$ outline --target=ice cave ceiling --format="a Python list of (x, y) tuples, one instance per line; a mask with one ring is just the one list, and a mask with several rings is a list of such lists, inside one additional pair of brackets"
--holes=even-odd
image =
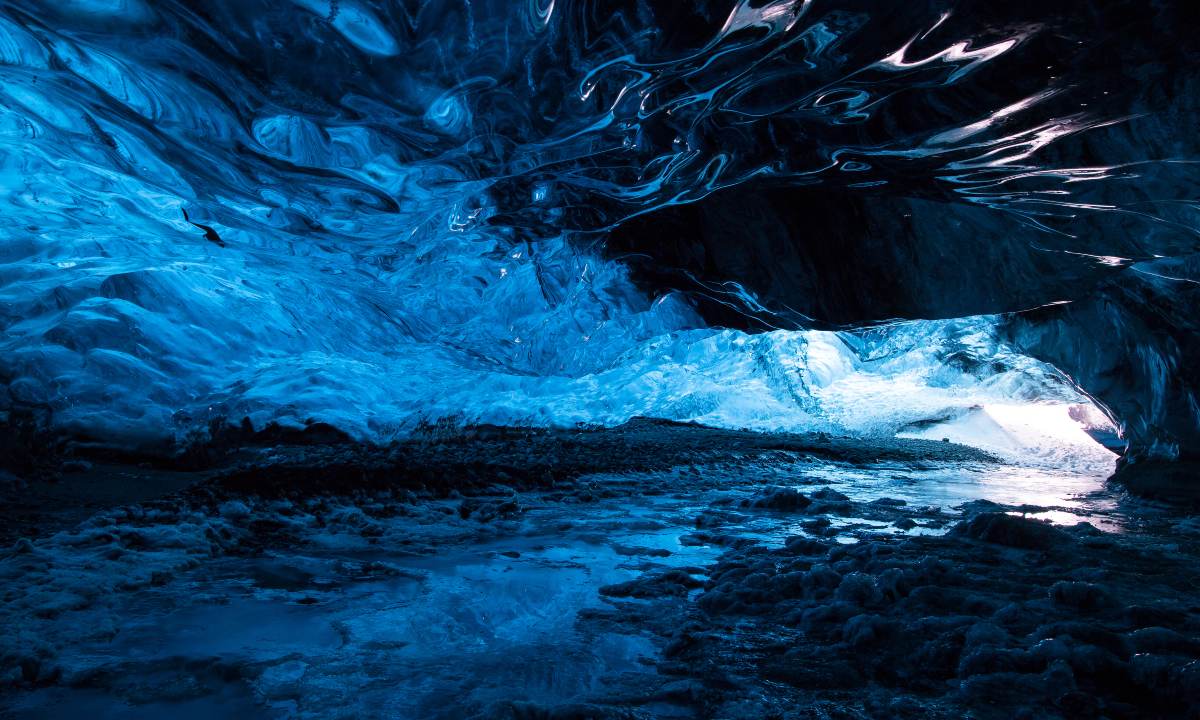
[(188, 440), (218, 420), (296, 426), (321, 421), (361, 439), (384, 440), (438, 418), (517, 423), (615, 423), (638, 414), (763, 429), (896, 433), (998, 401), (1099, 402), (1123, 428), (1132, 457), (1181, 457), (1200, 453), (1199, 137), (1193, 124), (1200, 100), (1200, 10), (1188, 2), (853, 2), (738, 0), (8, 0), (0, 13), (0, 412), (110, 442), (150, 445)]

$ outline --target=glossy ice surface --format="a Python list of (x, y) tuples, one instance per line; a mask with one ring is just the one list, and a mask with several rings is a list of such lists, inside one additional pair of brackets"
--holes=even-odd
[[(605, 232), (651, 211), (705, 201), (717, 190), (828, 185), (859, 195), (883, 190), (918, 197), (948, 195), (945, 273), (967, 268), (983, 282), (992, 273), (953, 249), (979, 230), (956, 224), (958, 208), (983, 207), (991, 219), (1022, 218), (1013, 268), (1030, 252), (1082, 260), (1081, 278), (1182, 249), (1160, 235), (1188, 224), (1186, 165), (1165, 154), (1117, 163), (1054, 157), (1058, 143), (1109, 133), (1120, 103), (1089, 108), (1076, 75), (1029, 64), (1060, 51), (1056, 26), (1002, 22), (987, 8), (912, 7), (903, 14), (805, 2), (650, 3), (492, 2), (13, 0), (0, 9), (0, 395), (5, 408), (50, 413), (54, 427), (134, 446), (202, 438), (213, 419), (293, 426), (325, 421), (361, 440), (388, 440), (438, 418), (522, 424), (616, 424), (637, 414), (759, 429), (813, 429), (886, 434), (992, 402), (1084, 402), (1073, 387), (1091, 372), (1068, 377), (1026, 356), (997, 333), (999, 316), (890, 326), (858, 336), (787, 330), (758, 335), (709, 328), (701, 297), (796, 328), (798, 316), (779, 303), (762, 308), (733, 265), (690, 285), (633, 283), (625, 261), (605, 251)], [(1136, 257), (1122, 257), (1107, 236), (1059, 230), (1058, 223), (1094, 221), (1107, 211), (1155, 228)], [(1152, 395), (1174, 402), (1175, 349), (1142, 349)], [(1125, 395), (1104, 395), (1139, 432), (1160, 421), (1160, 404), (1122, 405)], [(1075, 298), (1076, 286), (1063, 279), (1062, 292), (1036, 302)]]

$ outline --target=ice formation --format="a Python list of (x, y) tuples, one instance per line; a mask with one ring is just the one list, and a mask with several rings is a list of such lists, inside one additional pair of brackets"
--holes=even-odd
[[(1089, 29), (1083, 13), (1037, 17), (1030, 7), (880, 8), (875, 3), (755, 2), (474, 2), (11, 0), (0, 13), (0, 409), (106, 442), (150, 448), (203, 436), (212, 421), (331, 425), (361, 440), (386, 441), (439, 418), (510, 424), (614, 424), (641, 415), (737, 427), (975, 438), (988, 408), (1029, 402), (1065, 408), (1100, 400), (1144, 454), (1186, 455), (1200, 423), (1194, 389), (1195, 175), (1171, 125), (1194, 87), (1128, 83), (1126, 74), (1153, 77), (1156, 58), (1134, 57), (1079, 92), (1073, 72), (1101, 72), (1104, 44), (1069, 49)], [(1129, 33), (1164, 33), (1185, 11), (1117, 3), (1104, 12), (1135, 15)], [(1000, 451), (1030, 447), (1011, 428), (978, 441)], [(1011, 73), (1070, 51), (1077, 69)], [(1174, 61), (1191, 52), (1185, 41), (1161, 50)]]

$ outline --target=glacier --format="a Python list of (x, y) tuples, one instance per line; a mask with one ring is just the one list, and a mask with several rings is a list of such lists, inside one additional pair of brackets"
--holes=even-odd
[(147, 2), (140, 0), (11, 1), (0, 14), (0, 412), (105, 444), (166, 451), (202, 439), (215, 423), (302, 428), (323, 422), (358, 440), (384, 443), (434, 422), (608, 426), (643, 415), (740, 428), (890, 435), (1009, 403), (1097, 406), (1125, 433), (1129, 457), (1188, 458), (1197, 446), (1194, 154), (1174, 130), (1196, 96), (1193, 75), (1173, 86), (1125, 81), (1190, 53), (1187, 42), (1108, 68), (1103, 43), (1083, 45), (1089, 24), (1130, 16), (1129, 34), (1163, 35), (1189, 11), (1160, 4), (1149, 18), (1118, 2), (1099, 19), (974, 3), (885, 11), (868, 3), (766, 2), (525, 2)]

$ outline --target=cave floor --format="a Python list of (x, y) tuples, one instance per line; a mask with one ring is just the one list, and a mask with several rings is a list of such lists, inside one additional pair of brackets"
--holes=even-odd
[(53, 483), (27, 486), (4, 511), (26, 521), (5, 525), (16, 538), (0, 559), (4, 638), (0, 643), (0, 717), (177, 718), (537, 718), (1184, 717), (1200, 708), (1200, 522), (1179, 508), (1129, 497), (1097, 478), (1014, 467), (966, 447), (921, 441), (864, 441), (822, 436), (768, 436), (644, 422), (607, 431), (526, 433), (493, 429), (379, 449), (289, 446), (237, 451), (202, 472), (84, 463)]

